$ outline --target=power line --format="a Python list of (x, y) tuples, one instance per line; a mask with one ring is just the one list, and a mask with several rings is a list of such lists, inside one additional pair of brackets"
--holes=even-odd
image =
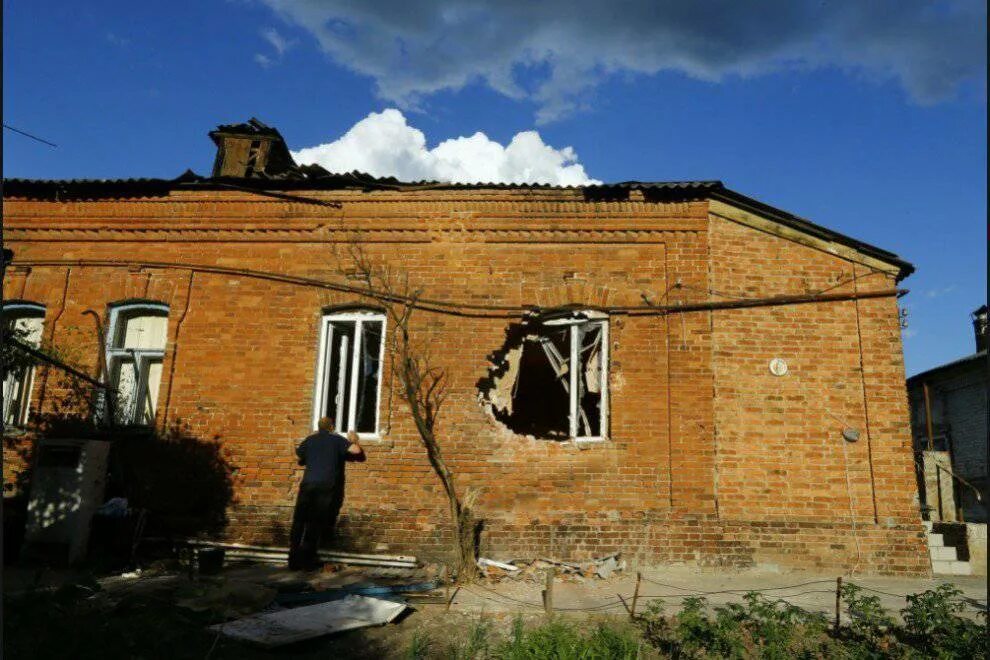
[(19, 134), (52, 147), (57, 149), (58, 145), (54, 143), (17, 128), (16, 128), (5, 123), (3, 123), (3, 128), (5, 128)]
[[(325, 280), (266, 271), (202, 264), (124, 260), (43, 259), (39, 260), (21, 260), (19, 264), (37, 266), (120, 267), (138, 266), (142, 268), (189, 270), (206, 273), (235, 275), (344, 292), (382, 301), (403, 304), (425, 311), (469, 317), (514, 318), (518, 315), (538, 311), (537, 307), (529, 305), (510, 306), (475, 303), (446, 299), (432, 299), (385, 290), (372, 289)], [(601, 308), (611, 314), (625, 314), (631, 316), (659, 316), (689, 312), (840, 301), (896, 296), (905, 290), (889, 289), (845, 294), (809, 294), (787, 295), (741, 301), (721, 302), (689, 302), (677, 305), (626, 305)]]

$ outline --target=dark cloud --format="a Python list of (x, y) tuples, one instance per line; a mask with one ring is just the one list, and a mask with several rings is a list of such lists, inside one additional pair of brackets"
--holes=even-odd
[[(624, 0), (525, 0), (413, 2), (408, 0), (263, 0), (286, 20), (307, 29), (335, 61), (374, 80), (381, 97), (412, 108), (431, 93), (480, 81), (509, 97), (533, 99), (539, 106), (538, 120), (549, 121), (579, 109), (586, 93), (612, 73), (652, 74), (673, 70), (698, 79), (716, 81), (728, 76), (755, 76), (782, 69), (836, 67), (881, 80), (896, 79), (916, 102), (931, 103), (953, 95), (963, 81), (985, 78), (986, 4), (983, 0), (756, 0)], [(537, 84), (523, 84), (523, 70), (541, 71)]]

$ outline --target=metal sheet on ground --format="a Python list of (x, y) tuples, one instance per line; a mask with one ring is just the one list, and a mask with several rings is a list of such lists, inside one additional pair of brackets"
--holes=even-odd
[(408, 607), (404, 604), (358, 595), (352, 595), (335, 601), (252, 616), (212, 626), (209, 628), (228, 637), (271, 647), (280, 646), (333, 633), (365, 627), (390, 623)]

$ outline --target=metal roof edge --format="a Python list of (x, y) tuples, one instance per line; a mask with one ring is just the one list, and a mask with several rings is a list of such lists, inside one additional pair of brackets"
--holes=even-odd
[(728, 188), (719, 180), (704, 180), (653, 182), (630, 181), (579, 186), (561, 186), (549, 184), (489, 183), (450, 183), (431, 181), (403, 182), (391, 177), (376, 177), (357, 171), (310, 178), (256, 178), (236, 179), (203, 177), (188, 170), (176, 178), (86, 179), (57, 180), (6, 178), (2, 180), (4, 197), (14, 188), (14, 195), (53, 200), (66, 199), (80, 200), (89, 199), (87, 192), (93, 193), (92, 199), (112, 198), (114, 192), (123, 197), (147, 197), (165, 194), (175, 189), (228, 190), (235, 188), (247, 191), (278, 190), (311, 191), (348, 189), (409, 191), (424, 190), (564, 190), (583, 191), (590, 201), (614, 191), (631, 190), (717, 199), (815, 237), (842, 244), (898, 268), (897, 282), (915, 272), (914, 266), (896, 254), (832, 230)]
[(978, 360), (987, 358), (989, 352), (985, 349), (974, 353), (915, 374), (906, 379), (907, 384), (911, 384), (931, 375), (938, 372), (965, 365)]
[(915, 266), (894, 253), (817, 224), (811, 221), (728, 188), (723, 187), (711, 191), (708, 196), (720, 200), (818, 238), (836, 242), (856, 250), (866, 255), (895, 266), (899, 269), (897, 281), (901, 281), (916, 271)]

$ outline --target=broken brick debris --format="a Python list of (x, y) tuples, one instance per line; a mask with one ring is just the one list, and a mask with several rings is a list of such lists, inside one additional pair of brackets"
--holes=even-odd
[(589, 578), (608, 579), (616, 572), (625, 570), (626, 566), (625, 561), (620, 561), (620, 553), (615, 553), (595, 560), (580, 562), (568, 562), (547, 558), (540, 558), (532, 561), (518, 560), (503, 562), (479, 557), (478, 564), (483, 576), (494, 581), (508, 579), (540, 583), (545, 580), (546, 569), (553, 568), (557, 576), (565, 580), (582, 581)]

